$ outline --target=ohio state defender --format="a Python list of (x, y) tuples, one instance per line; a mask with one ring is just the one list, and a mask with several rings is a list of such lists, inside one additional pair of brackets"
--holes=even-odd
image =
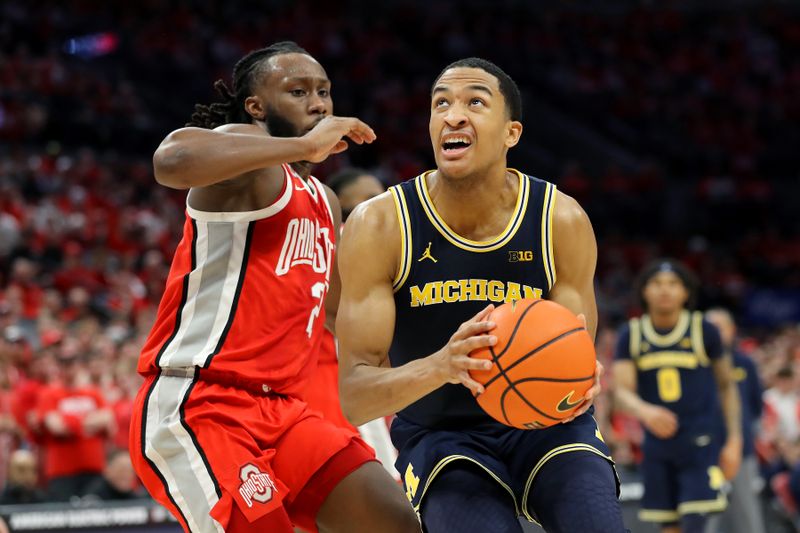
[(158, 183), (175, 188), (190, 188), (182, 241), (177, 248), (155, 324), (141, 354), (139, 369), (146, 379), (136, 401), (131, 434), (131, 453), (137, 472), (152, 495), (174, 513), (186, 531), (255, 531), (290, 532), (294, 524), (308, 531), (361, 532), (419, 532), (419, 522), (403, 495), (360, 438), (311, 412), (299, 396), (315, 360), (325, 320), (326, 293), (338, 290), (338, 276), (333, 272), (335, 239), (341, 209), (334, 195), (309, 174), (311, 164), (348, 148), (345, 137), (359, 144), (375, 140), (374, 131), (357, 119), (331, 116), (330, 82), (320, 64), (294, 43), (280, 43), (248, 54), (235, 66), (232, 92), (219, 80), (215, 85), (225, 102), (197, 107), (189, 127), (171, 132), (153, 156)]

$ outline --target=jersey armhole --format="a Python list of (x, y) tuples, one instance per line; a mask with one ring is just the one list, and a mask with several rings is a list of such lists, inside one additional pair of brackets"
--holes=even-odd
[(310, 176), (310, 179), (316, 188), (318, 193), (327, 209), (327, 211), (330, 217), (331, 225), (335, 227), (335, 218), (323, 184), (319, 180), (313, 176)]
[(553, 223), (553, 213), (555, 208), (556, 196), (556, 186), (551, 183), (547, 183), (543, 201), (541, 227), (541, 240), (542, 248), (541, 252), (542, 260), (549, 291), (556, 282), (556, 272), (553, 249), (552, 231)]
[(399, 267), (392, 284), (394, 292), (397, 292), (403, 285), (408, 277), (411, 267), (412, 241), (409, 212), (404, 193), (400, 185), (389, 188), (393, 198), (400, 231), (401, 243), (401, 254)]
[(187, 214), (191, 219), (206, 222), (250, 222), (268, 218), (274, 216), (284, 209), (291, 199), (293, 189), (290, 170), (286, 164), (282, 164), (283, 174), (283, 185), (281, 191), (271, 204), (261, 209), (249, 211), (218, 212), (212, 211), (202, 211), (194, 208), (189, 205), (189, 194), (187, 194), (185, 205)]

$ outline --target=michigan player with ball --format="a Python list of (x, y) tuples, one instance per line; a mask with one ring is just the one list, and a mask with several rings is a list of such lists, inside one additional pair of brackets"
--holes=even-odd
[[(624, 530), (612, 460), (588, 408), (600, 385), (553, 398), (554, 409), (547, 411), (537, 393), (548, 386), (525, 386), (510, 378), (511, 364), (569, 354), (567, 350), (548, 353), (502, 355), (507, 320), (496, 319), (495, 304), (509, 303), (503, 308), (531, 339), (556, 322), (572, 330), (596, 330), (597, 314), (593, 282), (597, 251), (591, 224), (579, 204), (549, 183), (506, 168), (506, 155), (522, 135), (520, 90), (507, 74), (489, 61), (473, 58), (455, 62), (442, 70), (432, 89), (429, 129), (437, 167), (358, 207), (348, 219), (339, 254), (343, 286), (336, 328), (340, 343), (340, 391), (344, 412), (355, 425), (397, 412), (391, 435), (400, 454), (397, 463), (407, 494), (428, 532), (522, 532), (518, 515), (539, 522), (547, 532), (617, 533)], [(499, 408), (501, 423), (487, 414), (475, 400), (483, 394), (501, 396), (486, 403)], [(545, 298), (569, 309), (567, 321), (555, 316), (555, 303), (528, 301)], [(587, 375), (573, 377), (593, 383), (601, 371), (592, 362)], [(576, 332), (560, 339), (545, 335), (554, 346), (578, 336)], [(525, 409), (539, 417), (525, 420)], [(550, 427), (532, 430), (513, 427)], [(584, 323), (573, 315), (584, 314)]]

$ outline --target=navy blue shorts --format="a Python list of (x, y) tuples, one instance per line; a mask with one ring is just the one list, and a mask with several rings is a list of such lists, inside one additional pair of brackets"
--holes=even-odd
[(649, 453), (646, 445), (641, 468), (644, 486), (644, 491), (639, 516), (642, 521), (661, 523), (678, 522), (683, 515), (719, 512), (725, 509), (727, 502), (723, 489), (726, 483), (722, 472), (718, 465), (720, 448), (718, 444), (702, 437), (669, 446), (669, 452)]
[(496, 423), (491, 423), (473, 427), (467, 431), (431, 429), (411, 423), (398, 417), (394, 420), (391, 430), (392, 441), (400, 453), (395, 464), (401, 476), (407, 496), (418, 513), (427, 490), (438, 474), (450, 463), (460, 460), (471, 461), (483, 469), (505, 489), (513, 498), (517, 515), (536, 522), (536, 517), (531, 515), (525, 504), (537, 474), (548, 460), (561, 454), (577, 451), (591, 452), (606, 459), (613, 470), (613, 460), (592, 416), (588, 413), (567, 424), (559, 424), (542, 430), (522, 430)]

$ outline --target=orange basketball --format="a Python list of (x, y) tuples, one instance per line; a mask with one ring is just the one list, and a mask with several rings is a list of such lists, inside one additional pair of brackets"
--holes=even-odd
[(539, 429), (553, 425), (570, 416), (581, 403), (584, 395), (594, 382), (596, 356), (593, 341), (581, 322), (570, 310), (552, 301), (533, 299), (523, 299), (512, 303), (506, 303), (492, 311), (490, 318), (497, 326), (491, 333), (499, 339), (495, 346), (473, 351), (469, 356), (494, 361), (490, 370), (470, 371), (472, 378), (484, 385), (486, 391), (476, 399), (487, 413), (501, 423), (522, 429)]

